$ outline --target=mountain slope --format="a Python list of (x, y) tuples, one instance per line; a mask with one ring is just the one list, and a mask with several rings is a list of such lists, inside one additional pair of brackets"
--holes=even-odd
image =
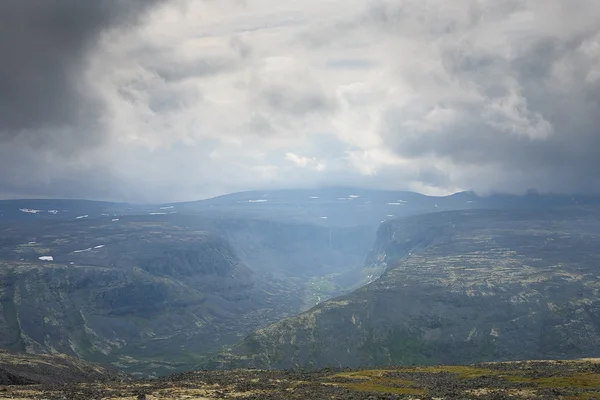
[[(567, 196), (492, 196), (484, 198), (467, 192), (443, 197), (430, 197), (415, 193), (337, 188), (314, 190), (288, 190), (238, 193), (198, 202), (163, 205), (135, 205), (69, 200), (17, 200), (0, 202), (0, 347), (33, 352), (62, 352), (104, 362), (132, 371), (165, 373), (194, 367), (210, 353), (235, 342), (254, 330), (307, 309), (326, 300), (377, 279), (392, 261), (407, 250), (386, 240), (393, 235), (393, 223), (383, 223), (378, 243), (364, 269), (363, 264), (379, 223), (394, 216), (453, 209), (496, 207), (529, 210), (559, 205), (594, 204), (599, 199)], [(439, 235), (438, 229), (430, 229), (425, 235)]]
[(348, 295), (329, 300), (298, 316), (278, 322), (251, 335), (215, 361), (212, 366), (217, 368), (248, 366), (266, 368), (341, 366), (359, 366), (422, 363), (461, 363), (487, 360), (565, 358), (600, 355), (600, 253), (600, 214), (597, 209), (559, 208), (542, 210), (472, 210), (429, 214), (390, 221), (381, 226), (370, 261), (387, 267), (378, 280)]
[(204, 200), (163, 204), (131, 204), (81, 200), (43, 199), (0, 200), (0, 223), (15, 221), (27, 222), (41, 220), (67, 220), (91, 218), (117, 218), (134, 215), (156, 216), (167, 215), (199, 215), (204, 217), (247, 218), (293, 223), (312, 224), (331, 227), (366, 226), (376, 226), (383, 221), (393, 218), (442, 211), (469, 209), (532, 208), (600, 204), (600, 197), (591, 195), (561, 195), (529, 193), (523, 196), (494, 194), (481, 197), (472, 192), (461, 192), (445, 196), (429, 196), (413, 192), (335, 187), (327, 188), (252, 191), (228, 194)]
[(134, 218), (117, 222), (102, 220), (56, 222), (38, 226), (35, 241), (23, 241), (21, 225), (3, 230), (0, 265), (0, 347), (30, 353), (59, 352), (82, 357), (89, 360), (110, 362), (119, 367), (137, 371), (167, 372), (173, 369), (186, 369), (196, 364), (199, 356), (236, 340), (242, 335), (298, 309), (301, 300), (278, 287), (276, 283), (257, 280), (252, 272), (239, 258), (229, 243), (219, 235), (203, 230), (185, 228), (170, 221)]
[(60, 385), (68, 383), (80, 383), (107, 382), (127, 379), (124, 375), (111, 370), (99, 365), (86, 362), (80, 359), (58, 354), (48, 355), (36, 355), (13, 353), (0, 350), (0, 385), (21, 385), (44, 384)]

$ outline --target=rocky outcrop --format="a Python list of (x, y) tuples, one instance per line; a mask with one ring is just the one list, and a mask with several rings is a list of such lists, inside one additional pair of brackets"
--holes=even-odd
[[(483, 364), (462, 366), (450, 365), (407, 367), (396, 366), (379, 369), (326, 369), (314, 371), (300, 370), (269, 371), (261, 370), (205, 371), (188, 372), (149, 380), (125, 380), (101, 382), (94, 380), (83, 383), (55, 382), (31, 386), (2, 386), (0, 380), (0, 399), (74, 399), (78, 400), (99, 399), (200, 399), (206, 400), (237, 399), (299, 400), (305, 399), (354, 400), (427, 399), (479, 399), (483, 400), (514, 399), (597, 399), (600, 382), (600, 360), (587, 359), (569, 361), (533, 361)], [(54, 365), (55, 357), (47, 357), (45, 370), (59, 370), (62, 364)]]
[(600, 277), (599, 273), (600, 219), (597, 210), (562, 209), (508, 211), (478, 210), (437, 213), (389, 221), (381, 226), (370, 262), (375, 262), (384, 271), (379, 279), (353, 293), (327, 301), (298, 316), (278, 322), (254, 333), (213, 361), (212, 368), (248, 367), (271, 368), (342, 366), (349, 367), (398, 364), (462, 363), (493, 360), (567, 358), (600, 355)]
[(0, 387), (4, 385), (24, 385), (49, 384), (58, 386), (70, 383), (93, 383), (102, 382), (106, 383), (127, 380), (128, 378), (123, 374), (105, 367), (61, 354), (45, 355), (35, 355), (9, 352), (0, 350)]

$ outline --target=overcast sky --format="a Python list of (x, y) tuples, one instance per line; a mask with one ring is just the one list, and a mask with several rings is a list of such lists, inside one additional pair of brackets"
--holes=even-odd
[(523, 192), (530, 188), (555, 192), (600, 192), (600, 0), (181, 0), (1, 0), (0, 5), (0, 197), (65, 197), (152, 202), (196, 199), (240, 190), (337, 185), (409, 190), (441, 195), (461, 190)]

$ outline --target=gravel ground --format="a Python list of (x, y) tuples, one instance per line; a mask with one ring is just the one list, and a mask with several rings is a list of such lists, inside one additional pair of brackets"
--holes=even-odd
[(64, 368), (65, 376), (53, 382), (0, 386), (0, 399), (46, 399), (50, 400), (67, 399), (119, 399), (144, 400), (167, 399), (235, 399), (241, 400), (318, 399), (368, 400), (409, 399), (513, 399), (519, 398), (540, 399), (600, 399), (600, 364), (590, 361), (573, 361), (563, 362), (546, 361), (538, 362), (498, 363), (466, 366), (391, 367), (371, 370), (325, 369), (317, 371), (295, 370), (272, 371), (247, 370), (190, 372), (152, 380), (130, 380), (120, 376), (111, 375), (109, 379), (104, 381), (74, 382), (70, 377), (68, 368)]

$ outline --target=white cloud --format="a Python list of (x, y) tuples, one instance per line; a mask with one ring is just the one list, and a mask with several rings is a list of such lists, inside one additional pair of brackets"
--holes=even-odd
[[(534, 186), (542, 190), (583, 190), (593, 186), (598, 167), (597, 111), (600, 99), (600, 3), (593, 0), (504, 0), (380, 0), (376, 2), (345, 0), (282, 2), (271, 0), (220, 1), (174, 0), (156, 8), (142, 25), (107, 31), (88, 61), (85, 76), (91, 91), (108, 106), (99, 122), (107, 140), (62, 157), (49, 150), (30, 154), (30, 150), (20, 150), (21, 158), (31, 161), (19, 175), (28, 178), (3, 177), (10, 193), (55, 194), (49, 188), (69, 188), (71, 196), (156, 201), (192, 199), (230, 191), (271, 187), (349, 184), (424, 191), (437, 194), (466, 189), (522, 191)], [(0, 149), (0, 156), (10, 156), (10, 146), (24, 147), (13, 143)]]
[(285, 156), (286, 159), (294, 164), (299, 167), (304, 168), (310, 168), (314, 169), (318, 171), (325, 171), (326, 167), (325, 163), (322, 162), (313, 157), (314, 158), (309, 158), (300, 156), (294, 153), (288, 152)]

